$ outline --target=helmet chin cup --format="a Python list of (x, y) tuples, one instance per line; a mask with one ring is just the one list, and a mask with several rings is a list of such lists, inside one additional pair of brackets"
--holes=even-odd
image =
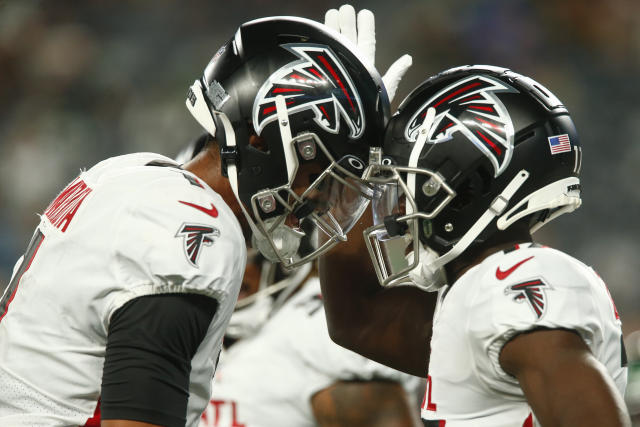
[[(412, 284), (428, 292), (436, 291), (447, 284), (446, 274), (443, 267), (437, 267), (435, 261), (439, 259), (439, 254), (430, 248), (423, 245), (419, 244), (419, 254), (417, 258), (417, 266), (407, 274), (411, 280)], [(406, 255), (407, 261), (410, 264), (415, 257), (415, 255), (413, 251)]]
[(280, 262), (293, 259), (296, 255), (302, 239), (305, 235), (305, 233), (293, 229), (285, 225), (281, 217), (264, 220), (264, 225), (268, 232), (264, 234), (254, 231), (252, 234), (252, 246), (259, 250), (265, 258), (272, 262)]

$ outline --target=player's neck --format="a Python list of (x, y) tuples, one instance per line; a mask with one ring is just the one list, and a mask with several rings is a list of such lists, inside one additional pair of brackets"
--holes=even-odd
[(213, 190), (220, 194), (226, 193), (226, 186), (229, 192), (232, 191), (228, 182), (221, 174), (219, 154), (214, 147), (207, 147), (199, 152), (193, 159), (184, 164), (183, 169), (184, 169), (193, 173), (208, 184)]
[(221, 172), (221, 167), (220, 156), (217, 145), (213, 144), (209, 144), (204, 148), (191, 160), (182, 167), (184, 169), (193, 173), (201, 179), (217, 193), (218, 193), (231, 209), (240, 223), (246, 238), (249, 235), (249, 228), (239, 203), (234, 194), (228, 179), (223, 176)]
[(533, 241), (531, 235), (526, 228), (521, 227), (510, 230), (496, 233), (486, 241), (470, 248), (459, 257), (447, 265), (446, 270), (450, 285), (456, 282), (467, 270), (480, 263), (486, 258), (491, 255), (502, 250), (511, 248), (520, 243)]

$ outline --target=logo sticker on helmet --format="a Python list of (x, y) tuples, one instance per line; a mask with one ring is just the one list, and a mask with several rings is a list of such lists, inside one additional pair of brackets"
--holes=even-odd
[(258, 136), (267, 124), (277, 119), (275, 96), (282, 95), (285, 99), (289, 115), (311, 109), (315, 114), (315, 122), (328, 132), (336, 134), (340, 131), (341, 117), (349, 129), (349, 138), (356, 139), (362, 135), (365, 126), (361, 100), (353, 82), (345, 68), (330, 48), (324, 45), (292, 43), (281, 46), (296, 55), (299, 59), (285, 65), (272, 74), (259, 90), (254, 102), (252, 115), (255, 129)]
[(437, 112), (426, 142), (430, 144), (438, 144), (450, 140), (455, 132), (460, 132), (488, 157), (494, 168), (496, 176), (500, 175), (506, 168), (511, 158), (514, 141), (514, 129), (512, 121), (504, 105), (496, 96), (495, 92), (510, 92), (517, 93), (516, 89), (499, 80), (486, 76), (480, 76), (476, 75), (465, 78), (450, 85), (438, 92), (419, 108), (409, 121), (405, 130), (405, 138), (410, 141), (416, 141), (419, 129), (424, 121), (428, 108), (433, 107)]

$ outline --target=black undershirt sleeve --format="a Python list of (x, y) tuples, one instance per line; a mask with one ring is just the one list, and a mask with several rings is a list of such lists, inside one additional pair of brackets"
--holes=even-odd
[(139, 297), (127, 303), (113, 314), (109, 327), (102, 382), (101, 403), (101, 418), (133, 420), (166, 426), (185, 426), (186, 419), (191, 361), (204, 338), (219, 304), (215, 299), (203, 295), (189, 294), (164, 294)]

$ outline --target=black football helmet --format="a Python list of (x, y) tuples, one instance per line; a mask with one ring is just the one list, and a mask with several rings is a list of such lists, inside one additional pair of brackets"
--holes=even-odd
[[(546, 88), (532, 79), (503, 68), (488, 66), (463, 66), (444, 71), (420, 84), (402, 103), (386, 129), (384, 154), (394, 158), (395, 164), (371, 166), (367, 172), (371, 182), (377, 183), (378, 197), (373, 201), (375, 226), (367, 231), (367, 242), (382, 285), (401, 284), (409, 279), (417, 285), (431, 291), (444, 283), (442, 267), (469, 248), (517, 222), (527, 221), (531, 233), (561, 214), (572, 211), (581, 205), (579, 175), (581, 164), (581, 148), (574, 124), (565, 106)], [(403, 267), (392, 267), (382, 247), (395, 237), (403, 235), (405, 243), (412, 242), (413, 250)]]
[[(254, 245), (269, 259), (293, 267), (311, 260), (342, 240), (366, 207), (371, 190), (360, 181), (371, 146), (381, 146), (384, 128), (389, 116), (389, 102), (379, 74), (361, 60), (350, 42), (332, 29), (310, 20), (293, 17), (272, 17), (251, 21), (241, 25), (232, 39), (217, 51), (204, 71), (204, 75), (191, 86), (186, 103), (193, 116), (219, 143), (223, 169), (252, 228)], [(303, 174), (303, 165), (316, 164), (313, 173)], [(305, 236), (305, 251), (300, 255), (299, 241)]]

